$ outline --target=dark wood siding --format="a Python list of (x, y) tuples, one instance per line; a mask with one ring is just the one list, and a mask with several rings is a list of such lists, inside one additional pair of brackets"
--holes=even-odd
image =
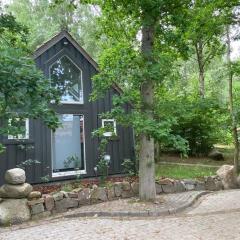
[[(111, 109), (113, 95), (117, 93), (115, 89), (110, 89), (104, 98), (94, 102), (89, 102), (89, 96), (92, 90), (92, 84), (91, 79), (97, 72), (94, 66), (70, 43), (67, 46), (62, 43), (67, 40), (63, 38), (53, 46), (39, 56), (35, 59), (37, 67), (42, 70), (45, 75), (49, 78), (49, 66), (57, 60), (60, 56), (66, 55), (74, 61), (82, 70), (84, 98), (84, 104), (80, 105), (72, 104), (68, 104), (55, 107), (55, 110), (59, 113), (63, 113), (84, 114), (85, 135), (86, 165), (87, 174), (83, 175), (85, 177), (90, 177), (95, 176), (94, 169), (98, 160), (98, 139), (92, 137), (92, 131), (101, 126), (100, 114)], [(1, 136), (0, 141), (6, 145), (6, 151), (0, 155), (0, 184), (3, 184), (4, 173), (7, 169), (12, 168), (24, 161), (28, 159), (33, 159), (39, 161), (41, 164), (33, 164), (26, 167), (27, 181), (31, 183), (38, 183), (43, 181), (43, 177), (50, 176), (50, 181), (73, 178), (71, 177), (51, 178), (52, 171), (51, 154), (51, 130), (46, 127), (40, 120), (30, 120), (30, 139), (21, 141), (9, 140), (5, 137)], [(111, 157), (110, 174), (116, 174), (121, 172), (122, 170), (121, 164), (125, 158), (134, 159), (134, 149), (133, 132), (131, 128), (124, 128), (117, 124), (117, 132), (118, 138), (110, 142), (107, 150)], [(129, 110), (130, 106), (126, 106), (126, 110)]]

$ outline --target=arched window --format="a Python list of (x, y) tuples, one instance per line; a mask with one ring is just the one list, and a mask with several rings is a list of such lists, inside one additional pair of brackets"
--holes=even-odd
[(83, 104), (83, 93), (82, 76), (82, 72), (80, 68), (68, 57), (65, 55), (60, 58), (54, 63), (50, 66), (50, 76), (53, 87), (54, 86), (60, 91), (61, 95), (61, 102), (64, 103), (76, 103)]

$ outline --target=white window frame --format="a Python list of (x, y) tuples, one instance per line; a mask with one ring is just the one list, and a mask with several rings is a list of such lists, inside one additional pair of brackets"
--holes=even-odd
[(50, 70), (51, 68), (56, 62), (64, 57), (66, 57), (80, 70), (80, 74), (81, 78), (80, 80), (82, 88), (79, 93), (80, 93), (80, 97), (82, 95), (82, 99), (80, 98), (79, 101), (61, 101), (63, 100), (59, 101), (63, 104), (84, 104), (84, 93), (83, 88), (84, 90), (83, 81), (83, 77), (82, 70), (70, 57), (65, 54), (55, 60), (49, 67), (48, 69), (49, 73), (49, 77), (51, 80), (51, 72)]
[[(27, 117), (25, 120), (24, 118), (25, 124), (25, 134), (21, 134), (21, 133), (16, 136), (10, 135), (8, 135), (8, 139), (11, 140), (25, 140), (29, 139), (29, 120)], [(9, 125), (11, 125), (11, 119), (9, 119)], [(16, 119), (19, 120), (19, 118)]]
[[(105, 122), (113, 122), (113, 126), (115, 135), (117, 135), (116, 120), (114, 119), (102, 119), (102, 127), (105, 127)], [(113, 134), (113, 132), (106, 132), (102, 134), (106, 137), (111, 137)]]
[[(51, 147), (51, 155), (52, 173), (52, 177), (54, 178), (67, 176), (71, 176), (87, 174), (86, 167), (86, 149), (85, 132), (85, 119), (84, 114), (80, 114), (76, 113), (77, 114), (70, 114), (73, 115), (78, 115), (83, 117), (83, 134), (84, 152), (84, 169), (82, 170), (63, 171), (59, 172), (53, 172), (53, 151)], [(53, 135), (53, 131), (51, 131), (51, 143), (52, 145)], [(59, 114), (62, 115), (64, 114)]]

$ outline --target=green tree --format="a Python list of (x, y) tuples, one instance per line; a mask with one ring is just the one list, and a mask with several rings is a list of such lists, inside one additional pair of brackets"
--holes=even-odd
[[(11, 15), (5, 14), (1, 14), (0, 17), (0, 95), (0, 123), (1, 121), (0, 135), (5, 134), (16, 135), (22, 131), (22, 130), (18, 124), (21, 120), (28, 118), (36, 119), (37, 118), (42, 119), (48, 127), (55, 129), (58, 125), (58, 120), (56, 114), (49, 106), (52, 101), (58, 102), (58, 95), (55, 89), (51, 87), (50, 83), (36, 67), (34, 62), (29, 55), (29, 51), (27, 47), (27, 41), (28, 33), (27, 29), (20, 24), (16, 22), (15, 18)], [(11, 124), (9, 124), (9, 119), (11, 119)]]
[[(93, 6), (82, 5), (77, 1), (59, 1), (59, 3), (55, 5), (49, 3), (52, 1), (46, 0), (40, 0), (36, 1), (26, 0), (12, 0), (5, 8), (8, 13), (12, 13), (20, 23), (29, 28), (30, 35), (29, 36), (29, 49), (34, 50), (40, 45), (51, 38), (55, 34), (64, 29), (69, 31), (79, 43), (90, 55), (96, 59), (99, 52), (99, 48), (95, 37), (97, 28), (96, 21), (98, 16), (98, 12), (94, 10)], [(75, 3), (71, 5), (72, 2), (76, 2)]]
[[(154, 200), (156, 195), (155, 187), (154, 144), (154, 139), (161, 139), (170, 135), (171, 120), (161, 121), (156, 118), (155, 105), (155, 92), (157, 87), (162, 84), (164, 80), (171, 72), (171, 68), (175, 58), (179, 58), (180, 54), (185, 52), (185, 47), (181, 38), (181, 33), (178, 28), (180, 25), (184, 24), (184, 13), (190, 1), (110, 1), (97, 1), (101, 9), (102, 14), (100, 19), (103, 32), (106, 37), (108, 42), (104, 51), (100, 59), (100, 73), (94, 79), (95, 90), (93, 96), (99, 96), (116, 81), (122, 86), (124, 90), (122, 96), (116, 96), (113, 103), (115, 107), (111, 113), (123, 124), (131, 124), (134, 128), (139, 140), (139, 165), (140, 199), (145, 200)], [(124, 111), (122, 107), (129, 101), (135, 106), (130, 114)], [(172, 139), (177, 142), (177, 137)]]
[(206, 69), (214, 57), (218, 56), (223, 54), (224, 46), (222, 42), (221, 37), (223, 36), (227, 17), (227, 13), (230, 9), (239, 4), (236, 0), (227, 1), (217, 0), (198, 0), (196, 1), (192, 1), (191, 7), (188, 8), (188, 12), (186, 21), (188, 21), (186, 32), (186, 37), (190, 42), (192, 46), (192, 49), (196, 57), (199, 75), (199, 96), (203, 98), (205, 97), (205, 75)]

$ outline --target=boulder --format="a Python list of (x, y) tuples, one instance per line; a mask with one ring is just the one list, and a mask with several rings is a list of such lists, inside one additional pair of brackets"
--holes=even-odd
[(109, 201), (110, 199), (110, 201), (114, 199), (115, 197), (114, 187), (112, 186), (107, 189), (107, 195)]
[(53, 196), (52, 194), (54, 201), (58, 201), (63, 199), (64, 197), (64, 196), (63, 192), (56, 192), (58, 193), (54, 193)]
[(156, 194), (159, 194), (163, 192), (162, 187), (163, 186), (157, 183), (155, 183), (156, 190)]
[(44, 201), (45, 207), (48, 211), (52, 211), (53, 210), (55, 205), (53, 196), (51, 195), (45, 195), (44, 197)]
[(118, 197), (120, 197), (122, 193), (122, 189), (123, 191), (122, 186), (122, 182), (115, 182), (114, 185), (115, 196)]
[(183, 180), (186, 191), (190, 191), (195, 190), (196, 181), (191, 179), (185, 179)]
[(0, 205), (0, 225), (5, 225), (16, 224), (24, 222), (30, 220), (31, 216), (29, 207), (27, 205), (27, 199), (5, 199)]
[(184, 192), (186, 190), (185, 185), (183, 181), (179, 181), (177, 179), (174, 183), (175, 188), (175, 192)]
[(33, 215), (38, 214), (44, 212), (44, 208), (43, 203), (41, 203), (33, 205), (29, 208), (31, 208), (31, 214)]
[(214, 160), (220, 161), (224, 160), (224, 158), (223, 154), (219, 151), (215, 149), (212, 149), (208, 155), (208, 157)]
[(205, 190), (205, 186), (204, 182), (197, 181), (195, 186), (195, 190), (198, 191), (200, 191)]
[(171, 184), (164, 184), (162, 185), (162, 189), (164, 193), (174, 193), (176, 190), (174, 183), (169, 183)]
[(14, 169), (10, 169), (5, 172), (5, 181), (9, 184), (11, 184), (16, 185), (25, 183), (26, 179), (25, 171), (23, 169), (19, 168), (12, 168)]
[(55, 202), (56, 207), (56, 211), (59, 212), (63, 212), (70, 208), (73, 208), (78, 207), (78, 201), (77, 199), (69, 198), (65, 198), (61, 200)]
[(223, 186), (221, 181), (219, 177), (215, 176), (207, 176), (209, 177), (205, 177), (205, 189), (211, 191), (215, 191), (223, 189)]
[(89, 188), (86, 188), (82, 189), (82, 190), (78, 192), (78, 195), (79, 205), (83, 205), (91, 203), (90, 202), (91, 189)]
[(21, 198), (26, 198), (32, 190), (33, 189), (31, 185), (27, 183), (24, 183), (20, 185), (16, 185), (4, 184), (0, 189), (0, 197), (5, 198), (12, 198), (16, 199)]
[(224, 189), (229, 189), (236, 188), (237, 186), (237, 176), (234, 169), (234, 166), (230, 165), (222, 165), (217, 171), (217, 176), (221, 179)]
[(106, 201), (108, 200), (106, 190), (104, 187), (99, 187), (95, 188), (92, 190), (90, 198), (91, 198), (91, 202)]
[(41, 198), (42, 195), (41, 192), (37, 191), (33, 191), (29, 193), (31, 194), (28, 195), (28, 198), (29, 200)]

